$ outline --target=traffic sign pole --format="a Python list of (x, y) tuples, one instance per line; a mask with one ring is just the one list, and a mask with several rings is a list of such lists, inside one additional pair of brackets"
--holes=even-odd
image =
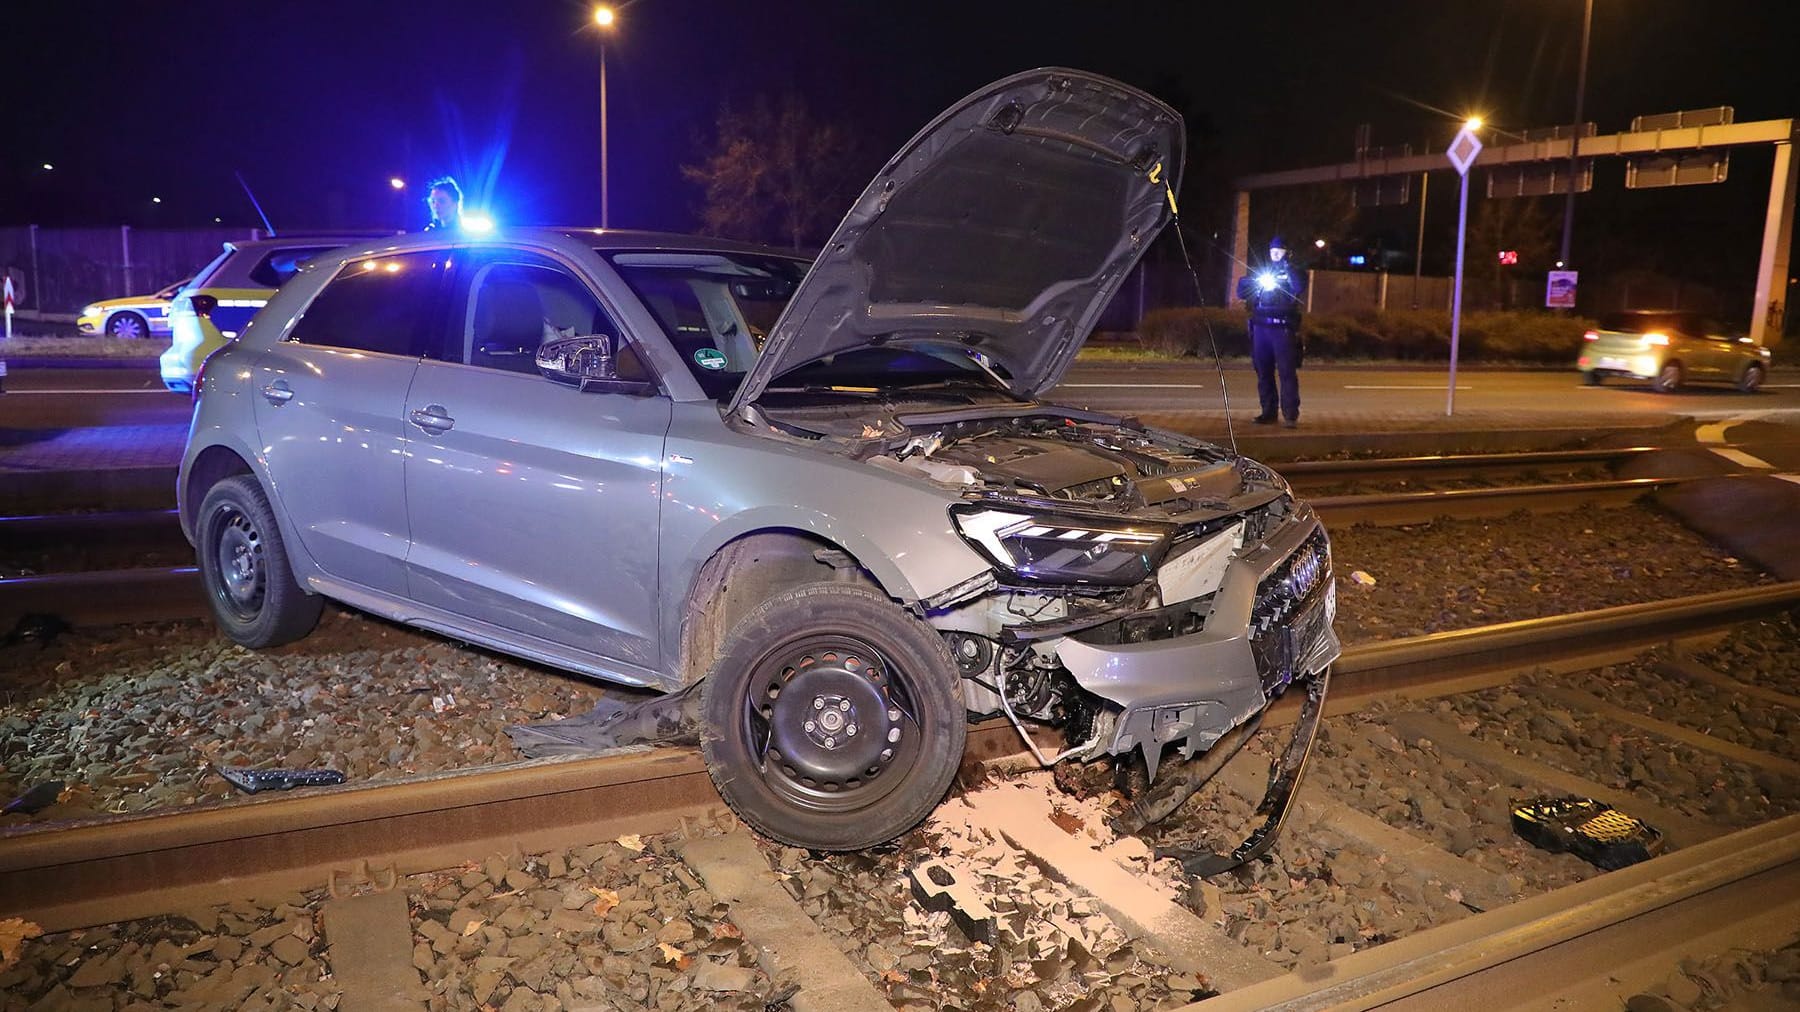
[(1448, 387), (1446, 415), (1451, 417), (1454, 412), (1456, 377), (1459, 354), (1460, 318), (1463, 284), (1467, 213), (1468, 180), (1466, 172), (1462, 176), (1460, 186), (1459, 220), (1456, 250), (1451, 327)]
[(1446, 415), (1453, 416), (1459, 351), (1461, 301), (1462, 297), (1467, 216), (1468, 172), (1483, 147), (1470, 126), (1465, 125), (1446, 151), (1446, 156), (1461, 177), (1458, 231), (1457, 235), (1451, 328), (1449, 376)]

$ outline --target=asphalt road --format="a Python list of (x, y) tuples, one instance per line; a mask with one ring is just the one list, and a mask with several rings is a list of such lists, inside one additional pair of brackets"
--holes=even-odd
[[(1464, 369), (1457, 377), (1456, 408), (1474, 415), (1563, 416), (1575, 413), (1637, 419), (1658, 414), (1712, 419), (1741, 416), (1800, 419), (1800, 374), (1779, 371), (1758, 395), (1744, 395), (1724, 386), (1690, 386), (1674, 394), (1656, 394), (1645, 384), (1611, 381), (1600, 387), (1585, 386), (1577, 372)], [(66, 369), (17, 368), (16, 363), (0, 399), (0, 428), (35, 429), (87, 426), (185, 423), (192, 409), (189, 397), (164, 391), (152, 368)], [(1077, 366), (1050, 398), (1063, 403), (1123, 413), (1162, 411), (1223, 411), (1218, 373), (1209, 366), (1184, 363)], [(1447, 369), (1313, 365), (1301, 370), (1302, 420), (1309, 416), (1381, 416), (1442, 415), (1447, 401)], [(1244, 418), (1257, 412), (1255, 377), (1247, 363), (1228, 363), (1224, 370), (1232, 413)]]
[[(1756, 395), (1744, 395), (1725, 385), (1689, 386), (1674, 394), (1655, 394), (1646, 383), (1610, 381), (1599, 387), (1586, 386), (1577, 370), (1558, 371), (1484, 370), (1461, 369), (1457, 375), (1455, 407), (1465, 411), (1564, 414), (1571, 412), (1628, 415), (1662, 414), (1707, 417), (1800, 411), (1800, 375), (1780, 373)], [(1060, 402), (1113, 411), (1219, 410), (1219, 374), (1213, 367), (1181, 362), (1141, 365), (1085, 365), (1077, 367), (1051, 396)], [(1337, 415), (1443, 413), (1448, 401), (1448, 370), (1444, 365), (1430, 368), (1314, 365), (1300, 371), (1303, 422), (1309, 412)], [(1234, 412), (1244, 416), (1258, 412), (1255, 375), (1247, 363), (1225, 364), (1226, 389)]]

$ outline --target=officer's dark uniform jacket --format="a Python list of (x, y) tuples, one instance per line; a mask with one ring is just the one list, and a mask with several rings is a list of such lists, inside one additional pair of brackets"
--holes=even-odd
[(1304, 276), (1291, 273), (1285, 261), (1264, 269), (1275, 279), (1275, 288), (1271, 291), (1263, 291), (1258, 279), (1264, 270), (1238, 280), (1238, 297), (1247, 301), (1251, 326), (1278, 327), (1297, 330), (1301, 315), (1301, 300), (1305, 287)]
[[(1236, 294), (1247, 303), (1253, 362), (1256, 370), (1261, 411), (1258, 421), (1273, 421), (1278, 414), (1291, 422), (1298, 417), (1300, 406), (1297, 370), (1303, 354), (1300, 336), (1301, 302), (1305, 287), (1305, 276), (1291, 270), (1285, 259), (1239, 280)], [(1264, 290), (1259, 278), (1266, 272), (1275, 282), (1272, 290)]]

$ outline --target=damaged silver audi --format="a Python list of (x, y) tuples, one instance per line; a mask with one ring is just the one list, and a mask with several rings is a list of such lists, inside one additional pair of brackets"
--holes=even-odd
[(758, 831), (796, 846), (852, 850), (892, 840), (923, 820), (951, 786), (972, 716), (1007, 718), (1042, 762), (1141, 761), (1154, 786), (1139, 815), (1169, 809), (1243, 743), (1277, 695), (1301, 691), (1307, 705), (1263, 807), (1267, 820), (1232, 856), (1196, 855), (1189, 867), (1216, 870), (1269, 846), (1306, 757), (1337, 646), (1329, 538), (1276, 473), (1224, 447), (1040, 399), (1061, 379), (1106, 303), (1173, 214), (1185, 139), (1179, 115), (1143, 92), (1082, 72), (1046, 68), (999, 81), (955, 104), (894, 155), (811, 263), (777, 250), (711, 239), (609, 230), (506, 229), (475, 240), (436, 233), (385, 240), (322, 255), (282, 288), (239, 338), (207, 361), (180, 479), (181, 514), (220, 627), (249, 647), (275, 646), (311, 631), (324, 598), (585, 675), (665, 691), (684, 701), (719, 792)]

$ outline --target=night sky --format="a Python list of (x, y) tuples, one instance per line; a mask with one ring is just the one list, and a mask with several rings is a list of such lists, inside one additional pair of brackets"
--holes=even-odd
[[(241, 170), (279, 228), (422, 225), (424, 180), (448, 171), (503, 224), (599, 223), (599, 43), (589, 4), (564, 0), (384, 2), (128, 2), (12, 0), (0, 8), (0, 102), (7, 134), (0, 146), (0, 225), (256, 225), (232, 172)], [(943, 107), (987, 81), (1034, 66), (1065, 65), (1116, 76), (1166, 99), (1190, 119), (1189, 221), (1209, 228), (1225, 218), (1222, 182), (1235, 175), (1348, 160), (1357, 123), (1372, 123), (1374, 142), (1443, 145), (1456, 130), (1450, 115), (1478, 111), (1503, 128), (1549, 125), (1572, 117), (1581, 0), (1335, 3), (931, 3), (633, 0), (607, 45), (613, 225), (690, 230), (699, 194), (678, 169), (698, 159), (721, 102), (798, 91), (820, 116), (850, 125), (867, 149), (845, 158), (846, 193), (858, 191), (884, 158)], [(1800, 115), (1788, 3), (1597, 0), (1586, 110), (1604, 133), (1625, 128), (1632, 115), (1731, 104), (1739, 121)], [(1596, 193), (1581, 203), (1576, 230), (1631, 221), (1660, 265), (1693, 257), (1753, 260), (1768, 191), (1769, 152), (1744, 148), (1734, 156), (1728, 184), (1669, 193), (1624, 193), (1622, 163), (1602, 164)], [(413, 184), (403, 197), (388, 187), (393, 174)]]

